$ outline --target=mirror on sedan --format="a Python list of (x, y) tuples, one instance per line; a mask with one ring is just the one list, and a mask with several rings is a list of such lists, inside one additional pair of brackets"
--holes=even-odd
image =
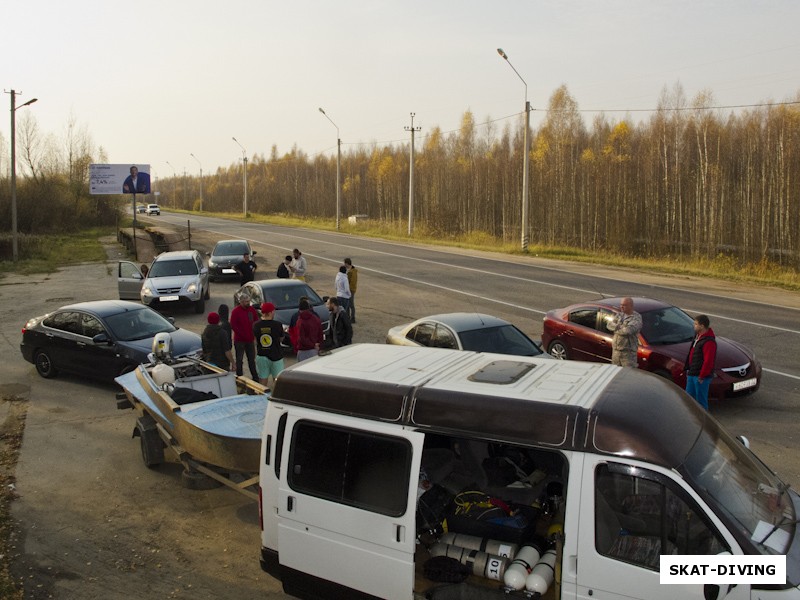
[(111, 340), (106, 332), (102, 332), (95, 335), (92, 339), (94, 344), (106, 344), (111, 345), (112, 341)]

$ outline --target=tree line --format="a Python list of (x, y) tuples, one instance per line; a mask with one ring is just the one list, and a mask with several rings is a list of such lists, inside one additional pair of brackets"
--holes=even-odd
[[(690, 101), (679, 84), (663, 90), (655, 108), (646, 119), (634, 120), (631, 115), (615, 120), (601, 112), (588, 123), (565, 85), (556, 90), (550, 98), (541, 124), (531, 130), (529, 191), (531, 244), (617, 252), (624, 255), (654, 257), (672, 256), (713, 257), (724, 254), (748, 263), (765, 261), (800, 269), (800, 92), (791, 102), (771, 103), (733, 111), (715, 110), (712, 92), (702, 92)], [(519, 241), (522, 233), (521, 214), (524, 114), (501, 126), (487, 118), (482, 124), (467, 110), (457, 131), (445, 132), (436, 127), (417, 138), (415, 161), (415, 224), (429, 235), (452, 237), (479, 232), (505, 242)], [(336, 156), (309, 155), (296, 147), (280, 155), (274, 145), (268, 155), (257, 154), (248, 162), (248, 212), (268, 215), (277, 213), (334, 219), (336, 208)], [(344, 144), (341, 162), (341, 215), (360, 214), (388, 223), (402, 223), (408, 216), (410, 143), (381, 145)], [(203, 180), (203, 209), (220, 212), (243, 211), (243, 164), (219, 168)], [(199, 208), (199, 178), (170, 177), (159, 180), (162, 202), (186, 209)], [(26, 153), (21, 157), (27, 169), (26, 186), (48, 178)], [(59, 177), (72, 181), (73, 166)], [(76, 163), (76, 175), (87, 176)], [(62, 168), (74, 161), (60, 160)]]

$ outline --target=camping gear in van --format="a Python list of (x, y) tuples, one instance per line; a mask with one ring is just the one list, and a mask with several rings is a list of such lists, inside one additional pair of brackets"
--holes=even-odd
[(478, 491), (467, 491), (457, 495), (454, 500), (455, 510), (446, 515), (444, 523), (446, 530), (515, 544), (519, 546), (534, 536), (540, 509), (532, 506), (508, 503)]

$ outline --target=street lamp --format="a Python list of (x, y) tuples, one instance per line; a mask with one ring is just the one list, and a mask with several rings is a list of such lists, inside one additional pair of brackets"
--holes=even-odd
[(190, 156), (195, 159), (200, 167), (200, 206), (199, 208), (201, 213), (203, 210), (203, 201), (202, 184), (203, 180), (202, 165), (201, 163), (193, 153), (190, 153)]
[(336, 229), (339, 230), (340, 226), (340, 174), (341, 152), (341, 141), (338, 127), (322, 108), (320, 106), (319, 111), (333, 124), (337, 131), (337, 161), (336, 184)]
[(16, 190), (16, 163), (15, 140), (15, 114), (18, 109), (35, 103), (38, 99), (34, 98), (23, 104), (18, 107), (15, 106), (17, 93), (13, 88), (10, 92), (11, 102), (11, 187), (12, 223), (12, 258), (13, 262), (18, 262), (18, 234), (17, 213)]
[(242, 150), (243, 154), (243, 165), (244, 169), (243, 180), (244, 193), (243, 198), (243, 212), (245, 219), (248, 213), (247, 208), (247, 163), (248, 161), (247, 156), (247, 152), (245, 149), (238, 141), (234, 136), (232, 139)]
[(503, 49), (498, 47), (497, 52), (509, 65), (523, 83), (525, 88), (525, 127), (523, 139), (524, 152), (523, 153), (523, 176), (522, 207), (521, 246), (523, 252), (527, 252), (528, 248), (529, 234), (529, 222), (528, 211), (529, 207), (528, 192), (529, 160), (528, 134), (529, 130), (530, 114), (530, 105), (528, 101), (528, 97), (527, 84), (512, 64)]
[(177, 207), (177, 201), (176, 203), (177, 198), (176, 187), (177, 173), (173, 165), (168, 161), (165, 163), (172, 168), (173, 172), (173, 194), (172, 203), (173, 207)]

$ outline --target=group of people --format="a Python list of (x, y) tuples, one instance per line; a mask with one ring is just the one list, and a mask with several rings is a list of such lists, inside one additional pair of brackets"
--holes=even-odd
[[(715, 334), (711, 328), (708, 316), (703, 314), (695, 317), (693, 324), (695, 335), (685, 361), (686, 377), (686, 390), (704, 409), (708, 410), (708, 394), (713, 375), (717, 348)], [(608, 322), (607, 327), (613, 333), (612, 348), (612, 364), (624, 367), (638, 368), (638, 336), (643, 324), (641, 315), (634, 310), (634, 304), (632, 298), (626, 297), (620, 303), (620, 312)]]
[[(354, 297), (358, 282), (358, 271), (350, 258), (345, 258), (335, 277), (336, 296), (327, 298), (326, 304), (330, 315), (330, 338), (325, 340), (321, 320), (305, 296), (299, 300), (297, 313), (293, 316), (286, 334), (282, 323), (274, 319), (276, 306), (270, 302), (261, 303), (260, 312), (251, 305), (251, 297), (245, 293), (239, 293), (237, 305), (230, 312), (227, 304), (221, 304), (217, 312), (208, 313), (206, 327), (202, 335), (203, 358), (221, 368), (243, 375), (246, 361), (252, 378), (268, 387), (270, 378), (274, 381), (284, 368), (283, 343), (287, 335), (297, 353), (297, 362), (316, 356), (322, 350), (344, 346), (352, 343), (355, 310)], [(294, 249), (277, 270), (279, 276), (304, 280), (307, 270), (307, 262), (298, 249)], [(235, 268), (240, 275), (242, 284), (253, 280), (258, 266), (246, 253)]]
[(284, 367), (283, 351), (281, 345), (284, 335), (283, 325), (274, 319), (275, 305), (269, 302), (262, 303), (260, 314), (250, 303), (250, 297), (246, 294), (240, 294), (237, 306), (229, 313), (229, 305), (221, 304), (217, 312), (210, 312), (207, 317), (207, 325), (202, 335), (202, 347), (204, 359), (221, 368), (243, 375), (245, 359), (252, 378), (267, 386), (270, 376), (275, 380)]

